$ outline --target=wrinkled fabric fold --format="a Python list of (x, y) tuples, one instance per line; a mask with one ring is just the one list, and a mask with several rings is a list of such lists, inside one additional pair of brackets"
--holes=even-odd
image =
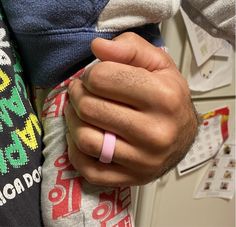
[(190, 19), (210, 33), (211, 35), (225, 39), (231, 42), (231, 44), (235, 45), (235, 27), (236, 23), (235, 8), (235, 1), (233, 0), (221, 1), (223, 0), (182, 0), (182, 6), (185, 11), (189, 15)]

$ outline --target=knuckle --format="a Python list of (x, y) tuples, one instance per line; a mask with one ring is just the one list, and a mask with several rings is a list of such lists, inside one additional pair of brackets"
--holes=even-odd
[(172, 126), (168, 126), (164, 127), (164, 128), (161, 132), (159, 136), (160, 136), (161, 140), (160, 138), (160, 146), (165, 149), (169, 149), (175, 142), (177, 139), (177, 130), (175, 125), (173, 123)]
[(88, 80), (89, 87), (93, 90), (100, 90), (101, 88), (101, 87), (106, 80), (105, 76), (106, 74), (105, 69), (108, 68), (108, 62), (102, 62), (93, 66), (91, 70), (90, 71), (89, 75)]
[(183, 103), (185, 99), (182, 92), (180, 88), (176, 82), (171, 82), (173, 83), (167, 83), (163, 90), (162, 91), (163, 100), (163, 104), (168, 112), (173, 114), (174, 113), (179, 112), (179, 110)]
[(177, 125), (168, 119), (167, 120), (163, 119), (161, 120), (164, 122), (161, 122), (157, 123), (154, 127), (153, 125), (147, 129), (147, 138), (149, 138), (149, 142), (152, 147), (159, 152), (165, 151), (168, 149), (176, 142), (178, 134)]
[(73, 85), (71, 87), (70, 85), (69, 91), (69, 95), (71, 100), (75, 102), (77, 102), (77, 99), (80, 98), (80, 97), (83, 93), (84, 88), (83, 87), (82, 83), (78, 80), (77, 79), (73, 81)]
[(83, 175), (83, 176), (89, 184), (95, 185), (99, 185), (99, 183), (100, 183), (96, 173), (93, 169), (86, 169), (86, 170)]
[(161, 165), (160, 160), (160, 158), (158, 154), (150, 154), (149, 156), (144, 159), (146, 160), (145, 162), (143, 161), (144, 160), (140, 161), (139, 166), (140, 166), (142, 170), (139, 174), (143, 175), (144, 176), (142, 184), (146, 182), (147, 179), (149, 182), (148, 178), (150, 179), (154, 179), (155, 175), (156, 176), (159, 169)]
[(169, 112), (173, 114), (177, 113), (178, 112), (179, 112), (181, 106), (183, 101), (182, 97), (176, 92), (177, 93), (171, 94), (171, 102), (167, 107)]
[(87, 120), (93, 118), (94, 110), (94, 104), (90, 97), (85, 96), (83, 97), (79, 100), (79, 108), (77, 109), (79, 109), (78, 113), (79, 111), (79, 117), (83, 120)]
[(150, 176), (154, 174), (156, 171), (159, 165), (157, 160), (156, 159), (152, 157), (151, 159), (150, 157), (148, 163), (145, 163), (143, 167), (145, 167), (142, 169), (144, 169), (143, 173), (146, 175)]
[(139, 174), (143, 176), (144, 180), (142, 184), (144, 184), (158, 178), (159, 177), (165, 172), (170, 169), (169, 166), (169, 154), (167, 153), (163, 155), (164, 154), (159, 154), (162, 152), (156, 152), (156, 154), (151, 154), (146, 157), (146, 163), (142, 165), (143, 168), (141, 173)]
[(97, 150), (97, 148), (96, 144), (92, 136), (89, 136), (87, 132), (86, 131), (86, 130), (81, 129), (78, 135), (78, 139), (77, 139), (76, 143), (78, 147), (81, 151), (82, 152), (89, 155), (95, 153), (93, 152)]

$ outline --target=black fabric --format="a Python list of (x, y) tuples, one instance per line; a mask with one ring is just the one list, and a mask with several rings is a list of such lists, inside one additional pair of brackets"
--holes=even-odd
[(35, 227), (42, 226), (40, 210), (40, 191), (41, 173), (42, 155), (41, 128), (34, 112), (28, 98), (24, 83), (22, 79), (23, 72), (16, 54), (12, 47), (7, 29), (4, 23), (2, 14), (0, 11), (0, 101), (0, 226), (3, 227)]

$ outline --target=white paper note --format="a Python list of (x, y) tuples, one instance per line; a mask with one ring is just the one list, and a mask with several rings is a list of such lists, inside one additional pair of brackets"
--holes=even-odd
[(224, 48), (219, 51), (219, 55), (230, 55), (227, 57), (218, 57), (214, 55), (209, 60), (199, 67), (198, 67), (194, 58), (192, 58), (192, 60), (190, 68), (190, 72), (191, 72), (187, 79), (188, 80), (189, 88), (193, 91), (198, 91), (203, 92), (208, 91), (224, 86), (231, 84), (233, 76), (234, 76), (234, 55), (232, 47), (229, 48), (226, 54), (225, 48)]
[(213, 37), (199, 26), (192, 22), (184, 11), (181, 8), (181, 12), (184, 20), (191, 44), (196, 61), (198, 66), (202, 65), (205, 62), (218, 50), (222, 47), (223, 43), (222, 39), (215, 38)]

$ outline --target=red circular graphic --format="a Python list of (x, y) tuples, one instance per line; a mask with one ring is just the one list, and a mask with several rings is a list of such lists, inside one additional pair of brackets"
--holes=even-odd
[(93, 218), (98, 220), (99, 219), (103, 220), (107, 218), (110, 214), (112, 210), (112, 204), (109, 202), (104, 202), (102, 203), (97, 207), (94, 209), (93, 214), (92, 213)]
[(69, 160), (67, 154), (64, 154), (58, 158), (57, 159), (54, 164), (56, 167), (60, 167), (67, 166), (69, 164)]
[(49, 192), (48, 196), (49, 200), (53, 203), (59, 203), (64, 199), (65, 195), (65, 191), (63, 187), (59, 186), (55, 186), (55, 188), (54, 188)]

